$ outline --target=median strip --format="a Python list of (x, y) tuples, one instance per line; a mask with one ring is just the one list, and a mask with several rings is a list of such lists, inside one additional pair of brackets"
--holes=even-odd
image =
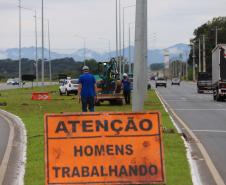
[[(26, 127), (28, 136), (27, 149), (27, 159), (25, 179), (25, 185), (35, 184), (36, 185), (43, 185), (45, 180), (44, 171), (44, 134), (43, 119), (45, 113), (52, 113), (73, 112), (71, 113), (81, 112), (81, 106), (74, 95), (61, 97), (57, 92), (58, 86), (53, 86), (51, 87), (44, 87), (45, 92), (49, 92), (53, 99), (49, 101), (32, 101), (31, 98), (32, 92), (39, 92), (41, 88), (34, 87), (34, 89), (25, 89), (9, 90), (2, 92), (2, 96), (0, 97), (0, 101), (7, 101), (8, 105), (4, 109), (17, 115), (22, 119)], [(186, 151), (180, 135), (171, 130), (175, 129), (168, 114), (164, 109), (154, 91), (149, 91), (147, 100), (144, 107), (146, 111), (157, 111), (161, 112), (161, 118), (163, 125), (165, 131), (171, 131), (169, 132), (164, 132), (163, 137), (165, 158), (166, 180), (167, 185), (175, 185), (175, 181), (177, 184), (192, 185), (192, 183), (190, 171), (186, 156)], [(110, 112), (131, 112), (131, 105), (115, 106), (111, 106), (107, 103), (95, 108), (97, 112), (101, 112), (105, 111)]]

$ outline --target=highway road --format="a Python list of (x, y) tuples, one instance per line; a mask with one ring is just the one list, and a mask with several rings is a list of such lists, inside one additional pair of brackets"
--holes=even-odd
[[(0, 90), (4, 90), (11, 89), (19, 88), (19, 86), (17, 85), (8, 85), (5, 83), (0, 83)], [(32, 87), (32, 84), (31, 82), (27, 82), (23, 87), (25, 88), (30, 87)], [(44, 82), (44, 85), (50, 85), (57, 84), (57, 82)], [(35, 86), (37, 86), (37, 84), (35, 81), (33, 84)], [(40, 81), (38, 85), (41, 86), (41, 82)]]
[(224, 183), (226, 184), (226, 128), (226, 102), (214, 102), (213, 99), (212, 94), (197, 94), (196, 85), (195, 83), (187, 82), (182, 82), (180, 86), (171, 86), (168, 81), (168, 88), (160, 87), (157, 88), (158, 92), (167, 103), (174, 111), (188, 126), (194, 133), (203, 145), (213, 162), (218, 171), (223, 179)]

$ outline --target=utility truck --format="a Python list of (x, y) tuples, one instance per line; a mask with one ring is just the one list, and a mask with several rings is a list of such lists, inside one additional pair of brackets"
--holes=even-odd
[(212, 75), (213, 93), (213, 99), (217, 101), (224, 101), (222, 100), (226, 99), (226, 44), (218, 44), (212, 51)]

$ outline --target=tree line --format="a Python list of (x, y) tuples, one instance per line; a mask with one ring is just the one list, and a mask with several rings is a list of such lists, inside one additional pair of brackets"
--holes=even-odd
[[(201, 41), (201, 63), (203, 63), (203, 35), (205, 35), (206, 58), (206, 66), (207, 72), (211, 73), (212, 71), (212, 50), (215, 48), (216, 44), (215, 45), (216, 39), (216, 29), (218, 29), (218, 42), (219, 44), (223, 44), (226, 43), (226, 17), (216, 17), (204, 24), (194, 30), (194, 37), (195, 38), (191, 39), (191, 43), (194, 43), (195, 47), (195, 62), (198, 66), (199, 54), (199, 38)], [(188, 61), (189, 65), (192, 66), (192, 61), (193, 49), (191, 46), (191, 50)], [(202, 68), (203, 70), (203, 65)]]
[[(81, 69), (84, 64), (83, 62), (77, 62), (72, 58), (64, 58), (60, 59), (57, 59), (51, 60), (52, 72), (52, 79), (57, 81), (59, 73), (60, 74), (65, 74), (72, 77), (73, 78), (78, 78), (81, 73)], [(18, 60), (4, 59), (6, 60), (0, 60), (0, 79), (3, 80), (9, 78), (14, 78), (19, 76), (18, 74), (19, 68), (19, 64)], [(29, 74), (36, 75), (36, 61), (28, 59), (23, 58), (21, 61), (21, 66), (22, 74)], [(91, 73), (96, 74), (98, 74), (98, 65), (97, 61), (93, 59), (90, 59), (85, 61), (86, 65), (89, 66)], [(44, 63), (45, 79), (49, 79), (49, 63), (50, 62), (46, 61)], [(38, 69), (39, 73), (38, 74), (40, 80), (41, 78), (41, 60), (39, 60), (38, 63)]]

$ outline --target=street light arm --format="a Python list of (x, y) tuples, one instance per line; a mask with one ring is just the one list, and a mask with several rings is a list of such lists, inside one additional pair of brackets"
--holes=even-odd
[(75, 34), (74, 36), (79, 38), (82, 39), (83, 39), (84, 45), (84, 49), (83, 47), (84, 51), (84, 64), (85, 66), (86, 54), (86, 38), (82, 36)]

